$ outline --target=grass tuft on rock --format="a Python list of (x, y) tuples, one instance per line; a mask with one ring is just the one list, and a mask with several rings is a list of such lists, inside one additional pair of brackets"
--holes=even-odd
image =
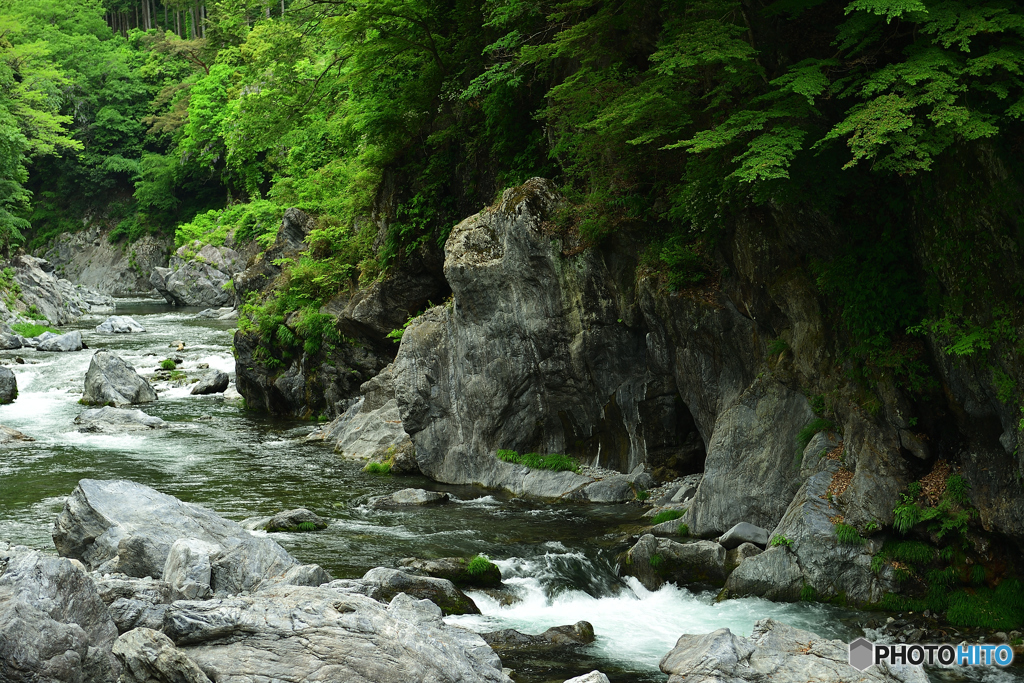
[(842, 523), (834, 524), (834, 531), (837, 541), (841, 544), (855, 546), (864, 545), (865, 539), (861, 537), (859, 533), (855, 527)]
[(316, 530), (316, 523), (309, 521), (299, 523), (297, 526), (297, 531), (305, 532), (314, 531)]
[(677, 534), (681, 536), (690, 536), (690, 531), (688, 525), (685, 523), (681, 523), (677, 528)]
[(164, 359), (159, 363), (159, 367), (164, 370), (168, 370), (170, 371), (175, 370), (177, 366), (176, 362), (172, 359)]
[(473, 576), (479, 576), (484, 574), (495, 566), (486, 556), (478, 554), (469, 560), (466, 570), (467, 573)]
[(375, 474), (391, 474), (391, 464), (388, 462), (369, 462), (363, 469), (364, 472)]
[(803, 428), (799, 432), (796, 438), (798, 452), (802, 454), (811, 440), (817, 432), (828, 431), (832, 432), (836, 431), (836, 425), (831, 421), (820, 418), (816, 418)]
[(37, 337), (46, 332), (59, 333), (57, 329), (44, 325), (40, 325), (32, 323), (14, 323), (9, 326), (13, 332), (25, 338), (32, 338)]
[(535, 453), (520, 454), (514, 450), (506, 449), (500, 449), (495, 452), (498, 459), (507, 462), (523, 465), (532, 469), (540, 469), (552, 471), (566, 471), (579, 472), (579, 464), (573, 457), (563, 454), (554, 454), (542, 455)]
[(681, 518), (683, 516), (683, 512), (679, 510), (665, 510), (656, 514), (652, 519), (652, 525), (657, 525), (669, 521)]

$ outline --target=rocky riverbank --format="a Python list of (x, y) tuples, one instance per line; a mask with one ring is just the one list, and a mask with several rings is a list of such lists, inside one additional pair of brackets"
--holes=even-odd
[[(445, 683), (512, 680), (493, 649), (556, 648), (583, 646), (594, 639), (593, 627), (584, 622), (549, 630), (537, 637), (508, 630), (482, 636), (444, 622), (442, 614), (474, 612), (477, 606), (448, 580), (377, 567), (358, 580), (333, 580), (320, 566), (300, 564), (268, 535), (255, 535), (213, 512), (129, 481), (82, 480), (66, 501), (53, 527), (53, 540), (60, 557), (0, 542), (0, 676), (9, 681), (76, 681), (134, 683), (167, 680), (201, 683), (225, 679), (254, 683), (268, 676), (286, 681), (347, 680), (380, 683), (415, 680)], [(707, 669), (704, 680), (755, 680), (733, 672), (719, 642), (724, 637), (732, 648), (756, 653), (757, 668), (811, 672), (817, 681), (839, 681), (855, 672), (836, 655), (846, 646), (768, 620), (758, 624), (751, 641), (721, 631), (705, 636), (684, 636), (662, 662), (662, 670), (678, 678), (695, 665)], [(898, 671), (878, 670), (870, 680), (912, 682), (927, 680), (919, 667)], [(590, 673), (592, 680), (608, 680), (599, 672)]]

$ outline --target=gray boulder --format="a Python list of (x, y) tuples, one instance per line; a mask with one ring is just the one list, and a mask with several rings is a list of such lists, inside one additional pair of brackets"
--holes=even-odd
[(840, 683), (845, 680), (866, 683), (927, 683), (928, 679), (921, 666), (879, 664), (860, 672), (850, 666), (848, 644), (838, 640), (826, 640), (812, 633), (769, 619), (757, 621), (750, 638), (734, 635), (727, 627), (705, 635), (682, 635), (673, 649), (660, 662), (661, 671), (669, 675), (668, 683), (734, 683), (770, 681), (774, 683), (806, 683), (812, 681), (823, 683)]
[(105, 406), (98, 408), (85, 410), (75, 418), (74, 423), (78, 426), (77, 431), (85, 433), (116, 433), (130, 431), (145, 431), (166, 428), (168, 424), (160, 418), (148, 415), (139, 409), (127, 409)]
[(690, 543), (680, 543), (664, 538), (658, 538), (646, 533), (627, 553), (622, 568), (622, 574), (635, 576), (649, 590), (658, 590), (667, 580), (683, 585), (697, 583), (720, 585), (726, 580), (726, 550), (720, 545), (711, 541), (698, 541)]
[[(272, 532), (288, 532), (325, 529), (328, 525), (327, 521), (305, 508), (299, 508), (281, 512), (269, 517), (255, 517), (244, 520), (240, 523), (243, 528), (252, 531), (258, 530)], [(299, 528), (303, 525), (313, 524), (313, 529)]]
[(481, 634), (482, 638), (493, 648), (499, 652), (514, 650), (545, 650), (591, 644), (595, 638), (593, 626), (589, 622), (581, 621), (573, 625), (569, 625), (553, 627), (538, 635), (525, 634), (513, 629), (507, 629)]
[(38, 351), (49, 352), (69, 352), (82, 350), (84, 347), (81, 332), (76, 330), (76, 331), (54, 336), (40, 342), (36, 347)]
[(763, 552), (762, 548), (750, 543), (744, 543), (737, 547), (727, 551), (726, 558), (726, 571), (730, 574), (745, 561), (750, 558), (758, 555)]
[(564, 681), (564, 683), (610, 683), (609, 678), (603, 673), (598, 670), (594, 670), (586, 674)]
[(170, 259), (168, 268), (154, 268), (149, 282), (170, 304), (182, 306), (222, 307), (233, 302), (233, 294), (224, 288), (232, 275), (244, 269), (241, 254), (227, 247), (217, 247), (207, 244), (192, 253), (198, 245), (183, 245)]
[(735, 548), (745, 543), (749, 543), (763, 547), (768, 544), (768, 534), (767, 530), (745, 522), (740, 522), (730, 529), (718, 539), (719, 543), (728, 550)]
[(14, 350), (24, 347), (20, 336), (14, 334), (8, 329), (0, 329), (0, 350)]
[[(399, 594), (386, 606), (364, 596), (324, 587), (277, 586), (251, 595), (216, 600), (176, 602), (167, 612), (163, 630), (180, 652), (214, 680), (248, 683), (263, 681), (347, 681), (367, 683), (407, 683), (414, 680), (435, 683), (511, 683), (503, 673), (499, 658), (479, 636), (465, 629), (446, 625), (437, 606)], [(119, 656), (129, 670), (136, 648), (119, 648)]]
[(145, 332), (146, 328), (129, 316), (110, 316), (102, 323), (95, 328), (96, 332), (113, 334), (126, 333)]
[(100, 349), (93, 356), (86, 374), (84, 391), (82, 402), (87, 405), (119, 406), (157, 401), (157, 394), (148, 381), (138, 375), (133, 366), (108, 350)]
[(229, 382), (229, 377), (226, 373), (219, 371), (212, 371), (195, 384), (191, 391), (191, 395), (203, 395), (223, 392), (227, 389)]
[(449, 494), (423, 490), (423, 489), (408, 488), (388, 495), (376, 497), (370, 500), (368, 504), (371, 508), (383, 509), (400, 507), (438, 505), (447, 503), (451, 500)]
[(163, 616), (174, 596), (171, 587), (167, 582), (150, 578), (136, 578), (121, 574), (106, 574), (90, 573), (101, 600), (108, 606), (108, 611), (118, 630), (122, 634), (134, 628), (143, 627), (158, 629), (162, 627)]
[(34, 441), (34, 439), (24, 434), (17, 430), (0, 425), (0, 444), (5, 445), (13, 445), (15, 444)]
[(120, 636), (114, 644), (113, 653), (122, 666), (122, 673), (118, 683), (210, 683), (210, 680), (196, 664), (180, 650), (176, 648), (170, 638), (159, 631), (147, 628), (136, 628)]
[(468, 570), (470, 561), (461, 557), (452, 558), (428, 559), (407, 558), (400, 560), (399, 564), (403, 569), (416, 573), (437, 578), (446, 579), (459, 586), (488, 587), (499, 587), (502, 582), (501, 570), (494, 564), (489, 562), (486, 571), (471, 574)]
[(367, 595), (381, 602), (388, 602), (400, 593), (405, 593), (417, 599), (429, 600), (441, 608), (445, 615), (456, 614), (479, 614), (480, 612), (473, 600), (460, 590), (449, 580), (415, 575), (395, 569), (379, 567), (368, 571), (360, 581), (369, 588)]
[(72, 322), (85, 313), (112, 311), (114, 304), (111, 297), (74, 285), (66, 279), (58, 278), (54, 273), (54, 267), (46, 260), (23, 254), (11, 259), (10, 264), (15, 270), (14, 279), (20, 289), (19, 300), (15, 308), (21, 311), (30, 311), (34, 305), (39, 313), (50, 325), (64, 325)]
[(254, 536), (234, 522), (225, 519), (205, 508), (184, 502), (145, 486), (128, 481), (102, 481), (83, 479), (66, 501), (53, 529), (54, 544), (61, 555), (81, 560), (89, 569), (107, 572), (117, 571), (132, 576), (162, 578), (174, 545), (180, 539), (197, 539), (212, 548), (203, 561), (198, 544), (189, 545), (190, 559), (177, 564), (187, 568), (173, 577), (179, 589), (195, 577), (186, 570), (192, 563), (210, 562), (210, 579), (207, 583), (216, 595), (224, 595), (253, 590), (266, 581), (280, 577), (299, 563), (270, 538)]
[(0, 404), (8, 404), (13, 402), (18, 396), (18, 389), (16, 377), (10, 369), (4, 366), (0, 366)]
[(644, 472), (640, 472), (636, 474), (610, 476), (585, 486), (569, 497), (587, 500), (597, 503), (609, 503), (624, 502), (640, 498), (644, 492), (656, 485), (652, 476)]
[(57, 681), (72, 683), (84, 682), (113, 683), (120, 670), (110, 651), (118, 632), (88, 575), (69, 560), (43, 554), (27, 548), (0, 543), (0, 665), (0, 680), (16, 683), (29, 683)]

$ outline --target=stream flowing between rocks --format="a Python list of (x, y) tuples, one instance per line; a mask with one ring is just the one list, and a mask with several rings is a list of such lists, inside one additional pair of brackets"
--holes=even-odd
[[(599, 667), (615, 683), (667, 680), (657, 665), (682, 633), (705, 633), (724, 626), (748, 636), (756, 620), (768, 616), (826, 637), (849, 640), (861, 634), (856, 624), (863, 615), (820, 604), (781, 604), (758, 599), (729, 600), (716, 605), (713, 592), (695, 592), (670, 585), (651, 593), (634, 580), (615, 577), (615, 549), (623, 535), (640, 530), (643, 509), (635, 505), (576, 505), (527, 502), (480, 489), (441, 485), (421, 477), (392, 477), (363, 473), (360, 464), (343, 460), (322, 442), (305, 440), (314, 423), (259, 417), (220, 395), (192, 396), (189, 387), (156, 382), (160, 400), (140, 408), (171, 423), (168, 429), (117, 435), (77, 433), (74, 429), (86, 369), (96, 348), (110, 348), (150, 379), (161, 359), (182, 356), (181, 370), (195, 377), (201, 364), (233, 374), (231, 346), (234, 322), (195, 319), (196, 310), (173, 308), (155, 300), (119, 300), (117, 314), (132, 316), (146, 327), (146, 333), (106, 335), (93, 330), (106, 316), (87, 316), (68, 329), (81, 329), (89, 349), (71, 353), (43, 353), (28, 349), (0, 352), (0, 361), (15, 371), (21, 395), (13, 404), (0, 406), (0, 424), (19, 430), (37, 441), (8, 451), (0, 458), (0, 539), (52, 552), (51, 527), (66, 498), (80, 479), (130, 479), (190, 502), (201, 504), (235, 520), (304, 506), (330, 520), (330, 527), (320, 532), (273, 535), (285, 548), (303, 562), (320, 564), (337, 578), (356, 578), (374, 566), (394, 566), (400, 558), (487, 555), (500, 566), (505, 583), (514, 587), (518, 600), (504, 605), (483, 592), (469, 591), (483, 615), (449, 617), (445, 620), (480, 632), (509, 628), (536, 634), (550, 627), (585, 620), (595, 627), (596, 643), (572, 653), (504, 655), (502, 660), (526, 683), (560, 682)], [(448, 491), (458, 500), (453, 505), (404, 511), (376, 511), (364, 505), (370, 497), (409, 487)], [(971, 680), (999, 681), (1024, 680), (1015, 669), (978, 671)], [(933, 680), (968, 680), (943, 674), (932, 672)], [(186, 344), (182, 352), (171, 347), (179, 340)]]

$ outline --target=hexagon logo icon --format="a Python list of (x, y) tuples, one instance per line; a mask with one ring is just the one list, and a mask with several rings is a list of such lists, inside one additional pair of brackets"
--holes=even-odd
[(859, 671), (863, 671), (873, 664), (874, 656), (874, 644), (864, 638), (858, 638), (849, 644), (849, 662), (851, 666)]

